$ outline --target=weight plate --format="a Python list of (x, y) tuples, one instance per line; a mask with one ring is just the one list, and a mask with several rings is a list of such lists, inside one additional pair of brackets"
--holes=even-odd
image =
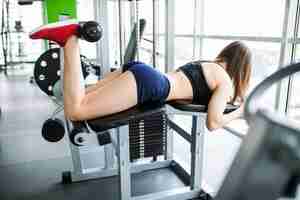
[[(55, 89), (55, 85), (60, 78), (62, 74), (60, 70), (60, 49), (58, 48), (55, 48), (48, 50), (41, 55), (38, 59), (35, 64), (34, 71), (34, 78), (39, 88), (49, 96), (54, 96), (53, 90)], [(81, 55), (80, 55), (82, 71), (83, 72), (84, 80), (90, 73), (91, 69), (93, 66), (85, 56)]]
[(48, 95), (53, 97), (53, 89), (54, 85), (60, 78), (60, 52), (59, 48), (55, 48), (48, 50), (41, 55), (38, 59), (35, 64), (34, 73), (34, 78), (36, 82), (40, 89)]
[(49, 142), (58, 142), (64, 137), (65, 133), (64, 125), (62, 121), (62, 120), (55, 118), (57, 119), (49, 119), (44, 122), (42, 129), (42, 135), (45, 140)]

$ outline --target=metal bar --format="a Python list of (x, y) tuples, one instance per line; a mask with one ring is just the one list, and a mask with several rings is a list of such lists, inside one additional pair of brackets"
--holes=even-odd
[[(280, 51), (279, 66), (279, 68), (284, 66), (285, 61), (286, 57), (286, 51), (288, 44), (288, 32), (290, 20), (291, 1), (290, 0), (286, 0), (284, 16), (283, 23), (282, 35)], [(276, 91), (275, 106), (276, 109), (284, 112), (285, 109), (283, 105), (285, 105), (285, 104), (286, 98), (285, 94), (287, 93), (287, 84), (284, 83), (284, 81), (280, 81), (278, 84)]]
[(153, 170), (157, 169), (161, 169), (170, 167), (170, 166), (172, 163), (172, 161), (155, 161), (157, 162), (143, 164), (135, 163), (131, 164), (130, 171), (133, 174), (139, 173), (145, 171)]
[[(289, 106), (292, 94), (292, 88), (294, 80), (294, 75), (293, 75), (289, 77), (288, 83), (287, 96), (285, 108), (285, 113), (288, 114), (289, 112)], [(300, 15), (300, 9), (299, 0), (297, 2), (296, 10), (295, 21), (293, 33), (293, 38), (298, 38), (299, 25)], [(292, 42), (291, 57), (291, 63), (295, 61), (297, 48), (297, 44), (293, 43)]]
[(107, 0), (101, 0), (103, 1), (95, 0), (94, 0), (94, 4), (95, 20), (99, 22), (104, 27), (103, 30), (103, 39), (99, 42), (96, 43), (96, 63), (100, 65), (102, 70), (101, 71), (101, 77), (105, 74), (110, 72), (110, 57), (109, 52), (110, 54), (109, 47), (109, 39), (110, 41), (109, 33), (108, 12), (108, 4)]
[(190, 143), (192, 143), (192, 136), (190, 135), (183, 129), (175, 123), (172, 120), (168, 119), (168, 123), (169, 127), (173, 129), (175, 131), (183, 138)]
[(135, 197), (132, 198), (132, 200), (177, 200), (194, 199), (200, 197), (201, 191), (195, 190), (191, 191), (189, 187), (182, 187), (184, 188), (179, 188), (171, 190), (164, 191), (146, 195)]
[(131, 3), (131, 21), (133, 22), (132, 26), (133, 28), (135, 23), (136, 25), (135, 27), (136, 31), (135, 29), (136, 35), (136, 37), (134, 42), (136, 42), (136, 59), (139, 60), (140, 55), (139, 57), (140, 41), (140, 29), (139, 14), (139, 10), (138, 5), (139, 5), (137, 0), (132, 0)]
[(120, 58), (120, 65), (124, 64), (124, 49), (125, 49), (123, 44), (124, 44), (125, 39), (124, 34), (123, 23), (124, 25), (123, 20), (124, 18), (123, 13), (122, 0), (118, 0), (118, 9), (119, 19), (118, 17), (119, 21), (119, 41), (120, 45), (119, 43), (120, 49), (119, 48)]
[(206, 113), (194, 112), (181, 110), (177, 109), (170, 105), (166, 105), (168, 115), (178, 115), (193, 116), (205, 116), (208, 114)]
[[(202, 34), (200, 33), (195, 36), (192, 34), (174, 34), (174, 37), (179, 38), (192, 38), (196, 37), (198, 39), (211, 39), (230, 40), (240, 40), (258, 42), (266, 42), (279, 43), (283, 40), (282, 39), (281, 37), (266, 37), (248, 36), (239, 36), (221, 35), (208, 35)], [(300, 43), (300, 39), (297, 39), (295, 40), (291, 38), (287, 40), (291, 42), (294, 41), (296, 41)], [(159, 34), (159, 36), (164, 36), (164, 34)], [(150, 36), (149, 34), (145, 34), (145, 36)]]
[(114, 157), (115, 153), (114, 155), (114, 149), (113, 144), (107, 144), (109, 145), (105, 145), (104, 148), (105, 164), (105, 168), (108, 169), (113, 168), (114, 166), (114, 161), (115, 161)]
[(136, 14), (136, 9), (134, 4), (132, 2), (130, 5), (130, 30), (133, 30), (134, 26), (136, 22), (135, 18)]
[(175, 18), (174, 20), (175, 12), (175, 2), (172, 0), (167, 0), (165, 1), (166, 5), (165, 19), (166, 23), (165, 34), (166, 39), (165, 42), (165, 72), (168, 72), (173, 70), (175, 66), (175, 62), (174, 51), (175, 47), (174, 43), (175, 39)]
[[(165, 156), (165, 160), (173, 160), (174, 144), (174, 136), (173, 131), (170, 126), (170, 124), (168, 124), (168, 128), (166, 139), (166, 147)], [(175, 117), (173, 116), (168, 116), (167, 119), (167, 123), (170, 121), (168, 120), (173, 120), (171, 119)]]
[[(72, 172), (72, 182), (77, 182), (90, 180), (94, 179), (105, 178), (116, 176), (118, 175), (118, 170), (117, 168), (107, 169), (101, 168), (98, 168), (94, 169), (87, 169), (82, 171), (82, 173), (76, 173), (76, 171)], [(137, 163), (131, 164), (130, 169), (130, 173), (135, 174), (140, 173), (146, 171), (159, 169), (168, 168), (171, 166), (172, 161), (158, 161), (154, 163), (149, 163), (143, 164)]]
[(193, 20), (193, 60), (194, 60), (196, 56), (196, 52), (197, 36), (196, 37), (197, 33), (197, 23), (198, 25), (197, 21), (198, 23), (196, 8), (198, 0), (194, 0), (194, 9), (193, 13), (194, 11)]
[(157, 66), (157, 61), (156, 57), (157, 47), (158, 33), (157, 29), (158, 31), (158, 10), (157, 12), (158, 7), (157, 0), (152, 0), (153, 9), (152, 10), (153, 14), (152, 12), (153, 18), (153, 34), (152, 32), (153, 41), (152, 45), (153, 45), (152, 57), (153, 61), (153, 67), (156, 68)]
[(141, 47), (140, 43), (141, 41), (140, 26), (139, 11), (139, 2), (136, 0), (135, 1), (135, 15), (136, 13), (135, 19), (136, 23), (135, 21), (136, 25), (136, 38), (137, 42), (136, 40), (137, 44), (136, 57), (137, 60), (140, 60), (140, 45)]
[(201, 190), (202, 176), (203, 163), (204, 151), (204, 144), (205, 124), (205, 119), (200, 117), (193, 116), (192, 125), (192, 133), (191, 154), (191, 188), (192, 190), (197, 189)]
[(179, 164), (175, 161), (172, 161), (171, 168), (174, 173), (182, 180), (184, 184), (189, 185), (191, 184), (191, 177), (189, 173)]
[(82, 174), (84, 169), (83, 170), (83, 166), (81, 160), (80, 151), (79, 147), (75, 147), (74, 144), (73, 146), (69, 140), (69, 145), (71, 153), (72, 162), (73, 166), (73, 170), (75, 174)]
[(243, 139), (243, 138), (247, 136), (245, 135), (241, 133), (240, 133), (232, 128), (228, 127), (229, 126), (224, 126), (223, 129), (229, 132), (235, 136), (241, 139)]
[(118, 170), (116, 169), (100, 169), (97, 171), (87, 173), (81, 172), (83, 173), (77, 173), (74, 169), (74, 172), (72, 172), (72, 182), (78, 182), (90, 180), (102, 178), (105, 178), (114, 176), (118, 175)]
[(300, 43), (300, 38), (291, 38), (290, 40), (289, 38), (289, 43), (293, 43), (298, 44)]
[(127, 124), (126, 126), (122, 126), (117, 129), (118, 141), (118, 159), (119, 179), (119, 188), (120, 200), (130, 200), (131, 198), (131, 182), (130, 169), (130, 165), (129, 158), (130, 160), (129, 151), (129, 127)]
[(264, 37), (246, 36), (238, 36), (220, 35), (199, 35), (200, 38), (205, 39), (213, 39), (230, 40), (242, 40), (247, 41), (264, 42), (282, 42), (282, 38), (276, 37)]
[[(195, 0), (197, 4), (196, 8), (196, 12), (199, 13), (200, 17), (199, 15), (199, 34), (202, 35), (204, 34), (204, 24), (205, 26), (204, 21), (205, 14), (204, 11), (205, 13), (204, 6), (205, 2), (204, 0), (200, 1)], [(200, 37), (199, 42), (199, 58), (201, 59), (203, 55), (203, 39), (204, 38)]]

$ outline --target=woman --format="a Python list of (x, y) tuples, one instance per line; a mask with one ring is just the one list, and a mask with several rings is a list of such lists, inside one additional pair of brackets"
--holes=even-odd
[[(136, 105), (154, 102), (164, 103), (162, 102), (178, 99), (184, 99), (193, 100), (194, 103), (204, 104), (208, 105), (207, 126), (210, 131), (221, 127), (234, 119), (241, 117), (243, 112), (243, 105), (245, 94), (249, 84), (251, 69), (251, 54), (248, 48), (242, 42), (234, 42), (225, 47), (216, 58), (214, 61), (206, 62), (200, 61), (187, 64), (181, 67), (176, 71), (165, 74), (160, 73), (151, 67), (141, 62), (134, 62), (123, 65), (123, 71), (118, 70), (109, 74), (92, 87), (86, 89), (80, 84), (82, 76), (80, 64), (80, 54), (78, 40), (81, 25), (73, 21), (67, 21), (43, 26), (32, 32), (29, 36), (33, 39), (47, 39), (58, 43), (64, 50), (64, 101), (65, 115), (71, 120), (75, 121), (91, 119), (111, 114), (125, 110)], [(228, 114), (222, 114), (228, 102), (232, 103), (237, 101), (241, 103), (240, 108)]]

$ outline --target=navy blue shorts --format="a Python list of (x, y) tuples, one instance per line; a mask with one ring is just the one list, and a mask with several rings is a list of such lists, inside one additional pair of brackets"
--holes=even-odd
[(169, 94), (170, 90), (170, 83), (167, 77), (163, 74), (156, 70), (150, 66), (145, 64), (145, 63), (134, 61), (136, 62), (131, 62), (124, 65), (123, 68), (123, 72), (128, 71), (132, 72), (135, 78), (137, 86), (137, 90), (138, 104), (141, 105), (147, 103), (156, 103), (163, 104), (167, 98)]

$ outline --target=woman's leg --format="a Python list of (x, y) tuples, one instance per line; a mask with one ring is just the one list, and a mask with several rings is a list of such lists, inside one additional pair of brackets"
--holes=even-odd
[(137, 104), (137, 88), (135, 79), (132, 73), (128, 71), (120, 75), (120, 76), (89, 93), (85, 95), (85, 89), (81, 82), (82, 76), (80, 64), (80, 56), (78, 40), (77, 36), (72, 36), (65, 45), (64, 50), (64, 103), (65, 113), (67, 117), (74, 121), (91, 119), (94, 118), (111, 114), (125, 110)]
[(92, 85), (90, 86), (85, 89), (86, 94), (91, 92), (101, 87), (102, 87), (108, 83), (119, 77), (122, 73), (122, 71), (123, 70), (119, 69), (118, 70), (108, 73), (100, 80), (94, 85)]

